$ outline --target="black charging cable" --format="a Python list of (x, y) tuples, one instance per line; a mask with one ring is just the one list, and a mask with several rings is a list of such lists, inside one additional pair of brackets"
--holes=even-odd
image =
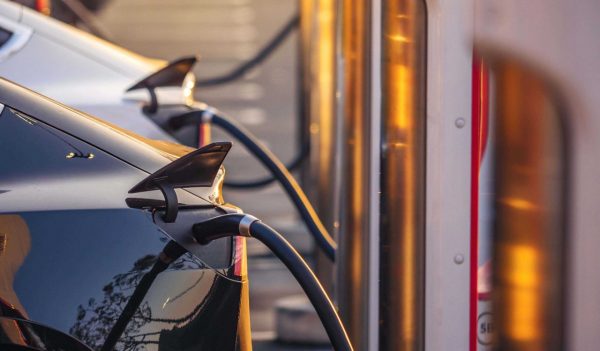
[(113, 351), (116, 344), (122, 335), (127, 325), (139, 307), (143, 299), (146, 295), (157, 276), (168, 268), (170, 264), (183, 255), (186, 251), (183, 247), (171, 240), (165, 247), (159, 255), (157, 260), (149, 272), (143, 276), (116, 322), (110, 331), (100, 351)]
[(333, 304), (311, 269), (289, 242), (279, 233), (251, 215), (241, 214), (225, 214), (193, 225), (193, 235), (198, 243), (205, 245), (216, 239), (229, 236), (242, 236), (256, 238), (268, 247), (287, 267), (299, 283), (314, 307), (326, 331), (335, 350), (353, 351), (349, 338)]
[(270, 150), (265, 147), (260, 141), (241, 125), (231, 118), (229, 118), (215, 108), (203, 104), (201, 108), (170, 118), (169, 125), (170, 129), (177, 130), (188, 125), (197, 125), (200, 123), (209, 123), (221, 128), (233, 136), (243, 144), (273, 175), (280, 183), (296, 207), (311, 233), (315, 239), (317, 245), (321, 248), (328, 258), (334, 261), (337, 245), (324, 226), (315, 211), (302, 189), (287, 169)]
[[(224, 183), (224, 187), (228, 188), (245, 190), (249, 190), (258, 188), (266, 186), (276, 181), (277, 180), (273, 175), (269, 175), (262, 178), (257, 179), (253, 180), (244, 180), (238, 181), (226, 180)], [(309, 143), (304, 143), (301, 147), (297, 155), (289, 163), (284, 165), (290, 173), (298, 169), (302, 164), (304, 160), (309, 154)]]
[(196, 86), (203, 87), (215, 86), (225, 84), (238, 79), (258, 65), (260, 64), (274, 52), (294, 30), (299, 25), (300, 19), (299, 15), (297, 14), (292, 17), (274, 37), (252, 58), (230, 72), (222, 76), (205, 79), (200, 79), (196, 82)]

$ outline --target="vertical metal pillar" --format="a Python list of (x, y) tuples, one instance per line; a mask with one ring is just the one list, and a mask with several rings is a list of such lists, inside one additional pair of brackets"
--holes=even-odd
[(424, 351), (425, 241), (425, 141), (426, 119), (425, 103), (426, 91), (426, 8), (424, 0), (384, 0), (382, 10), (382, 136), (381, 177), (380, 272), (381, 281), (380, 294), (380, 350)]
[(499, 59), (493, 65), (497, 85), (496, 108), (495, 204), (496, 210), (494, 251), (494, 315), (496, 323), (498, 350), (532, 351), (536, 350), (553, 351), (564, 350), (564, 296), (565, 284), (564, 275), (566, 232), (567, 141), (561, 100), (550, 86), (532, 70), (513, 60)]
[(341, 154), (337, 155), (341, 158), (340, 227), (336, 265), (337, 270), (336, 295), (341, 316), (355, 349), (366, 350), (369, 344), (369, 309), (377, 306), (369, 306), (369, 295), (371, 287), (369, 283), (370, 226), (369, 209), (371, 205), (369, 180), (379, 172), (371, 172), (370, 161), (370, 143), (371, 125), (370, 96), (370, 21), (371, 9), (367, 0), (342, 0), (339, 9), (338, 35), (339, 49), (337, 65), (340, 75), (339, 83), (338, 116), (341, 133)]
[[(336, 238), (338, 225), (337, 178), (340, 169), (336, 167), (337, 142), (339, 138), (337, 136), (338, 130), (335, 117), (336, 78), (335, 63), (335, 34), (336, 0), (300, 0), (302, 57), (303, 67), (303, 96), (301, 100), (304, 105), (304, 110), (310, 142), (310, 154), (308, 172), (305, 176), (306, 184), (312, 184), (306, 189), (309, 197), (327, 230)], [(332, 291), (333, 266), (324, 255), (320, 254), (317, 248), (316, 272), (327, 291)]]
[(424, 0), (382, 0), (373, 2), (342, 0), (303, 0), (302, 14), (310, 14), (302, 19), (310, 67), (305, 90), (310, 118), (312, 184), (316, 185), (311, 197), (324, 222), (336, 235), (339, 245), (335, 292), (341, 315), (356, 349), (409, 350), (423, 350), (424, 279), (425, 113), (426, 16)]

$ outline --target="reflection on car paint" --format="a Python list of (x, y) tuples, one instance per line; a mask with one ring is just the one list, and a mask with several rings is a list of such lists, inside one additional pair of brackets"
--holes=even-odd
[[(150, 268), (168, 239), (152, 221), (151, 214), (137, 210), (98, 210), (94, 211), (68, 211), (34, 212), (0, 215), (0, 231), (5, 237), (5, 253), (0, 258), (0, 298), (25, 318), (33, 320), (75, 337), (95, 349), (99, 349), (140, 279)], [(158, 349), (181, 350), (201, 344), (220, 349), (234, 349), (241, 285), (221, 276), (191, 255), (184, 255), (166, 271), (159, 275), (117, 345), (117, 350), (154, 350)]]
[(90, 351), (89, 348), (74, 338), (45, 326), (20, 318), (0, 317), (0, 347), (3, 351), (18, 350), (16, 351), (31, 350), (74, 351)]

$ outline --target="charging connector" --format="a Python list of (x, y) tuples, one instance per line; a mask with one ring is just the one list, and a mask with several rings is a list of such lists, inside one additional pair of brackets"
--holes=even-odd
[(199, 244), (207, 244), (216, 239), (229, 236), (242, 236), (256, 238), (268, 247), (285, 265), (296, 279), (313, 305), (326, 331), (335, 350), (351, 351), (353, 349), (348, 336), (333, 304), (311, 269), (289, 242), (280, 234), (253, 216), (242, 214), (227, 214), (194, 224), (193, 229), (194, 237)]
[(170, 129), (176, 130), (188, 125), (197, 125), (200, 123), (210, 123), (221, 128), (233, 136), (243, 144), (273, 175), (280, 183), (292, 201), (318, 245), (328, 257), (334, 262), (337, 245), (322, 223), (304, 192), (289, 171), (273, 153), (268, 149), (254, 136), (247, 130), (233, 119), (228, 117), (216, 109), (205, 104), (199, 104), (197, 109), (178, 116), (172, 117), (169, 122)]
[[(246, 180), (236, 181), (228, 180), (224, 183), (224, 187), (228, 188), (246, 190), (252, 190), (258, 188), (264, 187), (278, 180), (273, 175), (268, 175), (262, 178), (251, 180)], [(310, 148), (308, 141), (299, 147), (300, 149), (293, 159), (288, 163), (284, 164), (285, 168), (287, 168), (290, 173), (300, 168), (306, 158), (308, 157)]]

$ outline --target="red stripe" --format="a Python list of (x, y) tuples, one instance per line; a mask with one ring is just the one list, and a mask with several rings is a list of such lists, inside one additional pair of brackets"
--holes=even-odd
[(487, 141), (488, 111), (488, 83), (487, 70), (482, 60), (475, 53), (473, 57), (472, 76), (472, 146), (471, 169), (471, 216), (470, 241), (471, 245), (470, 250), (470, 291), (469, 306), (470, 310), (469, 341), (469, 351), (477, 351), (477, 310), (478, 294), (477, 290), (478, 284), (478, 227), (479, 217), (478, 213), (479, 205), (479, 174), (481, 162)]
[(234, 274), (239, 277), (241, 277), (243, 272), (242, 269), (242, 263), (245, 258), (243, 254), (243, 250), (245, 243), (245, 238), (240, 236), (236, 236), (235, 238), (234, 245), (234, 255), (235, 253), (234, 262)]
[(210, 140), (207, 140), (208, 138), (207, 128), (209, 128), (208, 124), (204, 123), (200, 123), (198, 126), (198, 148), (199, 148), (206, 145), (210, 143)]
[(35, 3), (35, 7), (36, 11), (40, 12), (44, 14), (49, 15), (50, 13), (50, 5), (49, 0), (36, 0)]

